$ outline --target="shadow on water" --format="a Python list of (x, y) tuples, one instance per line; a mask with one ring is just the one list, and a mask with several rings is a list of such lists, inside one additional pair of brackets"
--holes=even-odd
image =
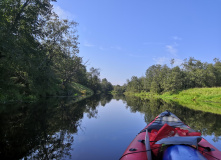
[(80, 101), (76, 102), (71, 99), (65, 98), (53, 98), (41, 101), (35, 104), (26, 104), (2, 105), (0, 109), (0, 159), (53, 159), (70, 158), (71, 156), (70, 151), (72, 150), (71, 145), (74, 140), (73, 133), (77, 133), (79, 125), (84, 113), (87, 113), (88, 117), (96, 117), (97, 112), (96, 108), (100, 102), (102, 106), (111, 101), (112, 97), (111, 95), (107, 96), (96, 96)]

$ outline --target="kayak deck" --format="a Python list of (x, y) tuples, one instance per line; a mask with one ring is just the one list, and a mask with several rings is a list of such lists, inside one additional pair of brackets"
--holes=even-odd
[[(190, 139), (188, 138), (181, 138), (183, 137), (200, 137), (200, 141), (199, 138), (198, 138), (197, 145), (194, 149), (198, 151), (207, 159), (216, 160), (221, 158), (221, 152), (207, 141), (201, 137), (199, 136), (199, 132), (197, 132), (185, 124), (174, 114), (168, 111), (164, 111), (166, 112), (163, 112), (159, 115), (151, 122), (139, 133), (138, 134), (127, 148), (124, 153), (122, 157), (119, 159), (124, 160), (135, 160), (133, 159), (140, 160), (144, 160), (157, 159), (162, 158), (162, 155), (160, 156), (156, 156), (156, 153), (160, 152), (162, 153), (163, 146), (165, 146), (165, 142), (164, 140), (163, 145), (159, 143), (158, 145), (156, 141), (150, 141), (153, 140), (153, 135), (155, 135), (151, 133), (163, 131), (161, 133), (169, 134), (170, 133), (165, 130), (163, 130), (163, 128), (169, 126), (167, 127), (173, 128), (175, 128), (171, 130), (177, 133), (184, 133), (181, 131), (185, 131), (184, 135), (180, 136), (174, 133), (174, 134), (170, 136), (166, 135), (165, 138), (170, 137), (170, 142), (176, 135), (175, 141), (177, 141), (176, 139), (180, 137), (181, 141), (180, 144), (185, 144), (184, 140), (182, 139)], [(178, 145), (176, 144), (180, 142), (177, 142), (173, 144), (174, 145)], [(158, 137), (157, 141), (162, 139)], [(187, 142), (186, 145), (190, 143), (191, 142)], [(189, 147), (193, 148), (190, 144)], [(171, 146), (172, 144), (171, 144), (167, 146)], [(190, 141), (192, 140), (187, 140)]]

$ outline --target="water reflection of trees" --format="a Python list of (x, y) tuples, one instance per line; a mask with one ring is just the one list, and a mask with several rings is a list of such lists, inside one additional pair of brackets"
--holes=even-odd
[(166, 110), (168, 110), (175, 114), (184, 122), (190, 126), (190, 127), (203, 133), (203, 135), (214, 135), (214, 141), (218, 141), (219, 140), (218, 136), (221, 136), (221, 117), (220, 115), (211, 113), (193, 110), (186, 107), (181, 106), (174, 102), (166, 102), (160, 99), (148, 99), (142, 100), (141, 98), (135, 97), (124, 97), (127, 102), (127, 108), (129, 105), (131, 112), (135, 112), (137, 111), (141, 112), (145, 114), (145, 120), (147, 123), (149, 122), (162, 112)]
[(87, 113), (87, 117), (90, 118), (95, 117), (96, 119), (96, 116), (98, 113), (97, 107), (99, 104), (104, 107), (106, 104), (110, 102), (113, 96), (109, 94), (100, 94), (102, 95), (98, 95), (94, 96), (91, 100), (91, 98), (87, 100), (87, 103), (85, 111)]
[(124, 94), (114, 94), (113, 97), (115, 99), (118, 101), (119, 100), (121, 100), (125, 101), (126, 99)]
[(0, 114), (0, 159), (22, 159), (20, 158), (29, 159), (61, 159), (62, 157), (66, 159), (71, 157), (70, 151), (72, 150), (71, 145), (74, 140), (73, 133), (77, 133), (82, 117), (86, 111), (89, 117), (96, 117), (97, 113), (96, 107), (99, 105), (100, 101), (103, 107), (105, 104), (110, 102), (112, 96), (96, 96), (76, 103), (72, 100), (68, 99), (50, 99), (39, 102), (35, 104), (28, 104), (6, 105), (1, 107)]
[[(75, 102), (69, 99), (49, 99), (33, 104), (2, 105), (0, 109), (0, 159), (22, 159), (20, 158), (29, 159), (66, 159), (71, 158), (71, 151), (75, 148), (71, 148), (74, 139), (73, 134), (77, 133), (82, 119), (85, 113), (89, 118), (96, 117), (98, 113), (97, 106), (104, 106), (111, 101), (113, 97), (110, 95), (98, 95), (82, 101)], [(218, 141), (221, 134), (221, 116), (210, 113), (196, 111), (180, 106), (174, 103), (167, 103), (159, 99), (142, 100), (142, 99), (133, 97), (117, 96), (115, 94), (114, 98), (118, 100), (122, 99), (125, 104), (127, 104), (127, 108), (130, 108), (131, 112), (141, 112), (145, 114), (145, 121), (148, 123), (160, 113), (166, 110), (169, 110), (177, 115), (182, 120), (193, 128), (200, 131), (205, 135), (210, 135), (214, 134), (214, 141)]]

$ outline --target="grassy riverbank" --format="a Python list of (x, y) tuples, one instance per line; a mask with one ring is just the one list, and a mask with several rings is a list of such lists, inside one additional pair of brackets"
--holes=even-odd
[[(195, 88), (181, 91), (174, 94), (168, 92), (161, 95), (158, 95), (144, 92), (140, 93), (135, 93), (132, 95), (137, 96), (145, 99), (154, 98), (160, 98), (164, 100), (165, 101), (172, 101), (176, 102), (180, 105), (196, 110), (201, 110), (207, 112), (215, 113), (217, 114), (221, 114), (221, 89), (220, 87), (218, 88)], [(132, 93), (128, 93), (126, 94), (130, 94)]]
[(78, 83), (73, 83), (73, 87), (76, 91), (75, 95), (73, 96), (76, 97), (82, 97), (82, 99), (92, 96), (94, 94), (93, 90), (90, 89), (85, 86), (82, 85)]

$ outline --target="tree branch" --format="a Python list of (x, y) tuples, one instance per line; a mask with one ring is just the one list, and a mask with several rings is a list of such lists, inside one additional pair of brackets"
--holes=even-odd
[(11, 31), (12, 31), (15, 29), (16, 23), (17, 25), (19, 18), (20, 20), (21, 14), (24, 10), (26, 6), (27, 7), (29, 3), (30, 0), (26, 0), (26, 1), (19, 12), (16, 16), (16, 17), (13, 24), (12, 23)]

